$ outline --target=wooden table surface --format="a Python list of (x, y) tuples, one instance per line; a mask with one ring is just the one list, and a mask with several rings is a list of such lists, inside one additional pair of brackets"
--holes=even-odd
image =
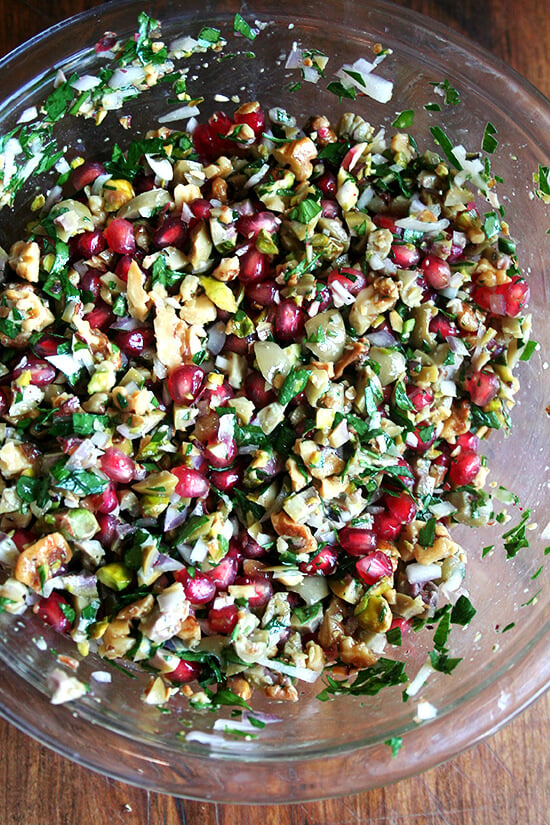
[[(550, 824), (550, 698), (548, 694), (499, 733), (437, 769), (387, 788), (331, 801), (288, 806), (244, 807), (196, 803), (142, 791), (76, 767), (0, 720), (0, 825), (185, 825), (371, 825), (536, 825)], [(550, 98), (550, 0), (434, 0), (398, 0), (402, 5), (424, 13), (473, 38), (489, 51), (504, 59)], [(17, 0), (0, 3), (0, 55), (5, 53), (35, 33), (68, 16), (98, 4), (92, 0)]]

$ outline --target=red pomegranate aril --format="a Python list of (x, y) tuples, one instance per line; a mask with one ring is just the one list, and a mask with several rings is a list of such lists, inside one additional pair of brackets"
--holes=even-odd
[(33, 350), (36, 356), (40, 358), (56, 355), (60, 344), (65, 343), (66, 339), (60, 336), (45, 335), (37, 341), (33, 346)]
[(183, 586), (186, 598), (194, 605), (199, 605), (206, 604), (212, 600), (216, 594), (216, 585), (204, 574), (197, 571), (193, 577), (189, 576), (187, 580), (183, 583)]
[(244, 385), (245, 396), (253, 402), (256, 409), (261, 409), (277, 400), (274, 391), (261, 374), (255, 371), (251, 371), (246, 377)]
[(472, 293), (473, 300), (482, 308), (494, 315), (501, 316), (516, 317), (527, 304), (530, 296), (530, 290), (528, 285), (521, 277), (516, 275), (507, 283), (492, 287), (482, 285), (475, 287)]
[(338, 203), (334, 200), (326, 199), (321, 199), (321, 214), (323, 218), (334, 219), (339, 217), (340, 213), (340, 208)]
[(500, 387), (500, 381), (495, 373), (483, 371), (479, 371), (472, 374), (465, 382), (465, 387), (470, 396), (471, 401), (478, 406), (483, 407), (489, 404), (498, 394)]
[(136, 470), (134, 462), (131, 457), (122, 451), (115, 447), (109, 447), (102, 455), (99, 460), (100, 467), (103, 473), (110, 479), (118, 483), (125, 484), (129, 483), (134, 479)]
[(98, 162), (86, 161), (86, 162), (74, 169), (70, 175), (70, 181), (75, 190), (79, 191), (96, 180), (98, 176), (106, 174), (106, 170), (102, 164)]
[(241, 215), (238, 220), (236, 225), (239, 233), (249, 240), (254, 240), (262, 230), (273, 236), (277, 231), (282, 220), (270, 211), (262, 211), (251, 214)]
[(30, 372), (30, 383), (35, 386), (42, 387), (49, 385), (55, 380), (57, 373), (56, 369), (47, 361), (38, 358), (32, 355), (25, 355), (20, 360), (14, 369), (12, 375), (13, 379), (17, 379), (25, 372)]
[(433, 403), (434, 397), (433, 392), (427, 388), (422, 388), (412, 385), (407, 388), (406, 393), (416, 412), (418, 412)]
[(413, 244), (401, 244), (393, 243), (390, 252), (390, 257), (398, 268), (409, 269), (416, 266), (420, 259), (420, 252)]
[(249, 533), (245, 532), (241, 538), (242, 555), (248, 559), (260, 559), (266, 556), (268, 552), (266, 548), (262, 547), (259, 543), (255, 541)]
[(128, 278), (128, 272), (132, 263), (133, 258), (128, 255), (123, 255), (118, 261), (115, 268), (115, 274), (122, 280), (126, 282)]
[(202, 668), (201, 662), (193, 661), (188, 661), (182, 659), (174, 670), (164, 674), (167, 679), (172, 682), (178, 684), (185, 684), (193, 681), (201, 676)]
[(269, 579), (259, 576), (241, 576), (236, 579), (235, 584), (240, 585), (252, 585), (254, 588), (254, 593), (248, 597), (248, 604), (251, 609), (260, 608), (265, 606), (273, 594), (273, 588)]
[(234, 439), (226, 440), (213, 439), (208, 442), (205, 448), (204, 453), (205, 458), (212, 467), (222, 469), (229, 467), (237, 457), (238, 449), (237, 445)]
[(472, 432), (468, 432), (463, 434), (462, 434), (457, 437), (457, 443), (463, 450), (467, 450), (475, 452), (479, 452), (480, 442), (480, 438)]
[(333, 270), (329, 273), (327, 281), (328, 285), (330, 286), (337, 282), (349, 292), (353, 295), (358, 295), (359, 292), (366, 287), (366, 280), (365, 276), (361, 270), (347, 267), (343, 267), (337, 270)]
[(195, 150), (198, 154), (201, 160), (209, 161), (215, 159), (217, 152), (212, 133), (208, 124), (202, 123), (195, 127), (192, 137)]
[(229, 635), (234, 629), (238, 620), (238, 607), (234, 604), (226, 605), (220, 608), (213, 608), (209, 611), (208, 618), (208, 624), (211, 631), (216, 634)]
[(171, 469), (170, 472), (178, 477), (178, 482), (175, 488), (175, 492), (183, 498), (195, 498), (207, 496), (209, 489), (209, 482), (200, 472), (184, 466), (179, 466)]
[(254, 282), (261, 281), (267, 277), (267, 256), (253, 248), (241, 255), (240, 262), (240, 268), (238, 277), (241, 282), (247, 284)]
[(215, 409), (218, 407), (225, 406), (234, 395), (234, 391), (227, 381), (224, 381), (224, 383), (214, 388), (207, 388), (200, 393), (199, 402), (200, 402), (201, 412), (203, 407), (211, 409)]
[(222, 140), (229, 131), (233, 125), (233, 122), (225, 112), (221, 111), (215, 111), (210, 117), (208, 121), (209, 126), (213, 135), (221, 136)]
[(451, 270), (447, 261), (432, 255), (427, 255), (423, 260), (421, 264), (421, 268), (424, 278), (428, 285), (437, 290), (445, 289), (449, 284), (451, 276)]
[(442, 339), (446, 339), (450, 337), (456, 337), (458, 334), (458, 330), (454, 323), (440, 314), (438, 314), (429, 322), (429, 331), (435, 335), (439, 335)]
[(233, 352), (240, 355), (247, 355), (249, 348), (249, 337), (240, 337), (231, 333), (226, 338), (224, 344), (224, 352)]
[(254, 282), (246, 285), (246, 296), (249, 301), (260, 308), (267, 307), (273, 305), (279, 292), (279, 288), (277, 284), (274, 280), (269, 279), (262, 282)]
[(53, 628), (56, 632), (63, 633), (67, 633), (71, 628), (72, 624), (63, 611), (62, 605), (70, 609), (71, 607), (68, 601), (62, 596), (56, 593), (53, 593), (46, 598), (41, 598), (33, 608), (33, 612)]
[(234, 583), (238, 571), (239, 561), (236, 557), (225, 556), (215, 567), (213, 567), (204, 574), (214, 583), (217, 591), (222, 592), (226, 591), (229, 586)]
[(187, 227), (178, 217), (170, 217), (165, 219), (155, 232), (153, 238), (153, 243), (159, 248), (164, 248), (169, 246), (173, 246), (181, 249), (185, 244), (188, 236)]
[(192, 365), (181, 365), (173, 370), (168, 376), (167, 385), (168, 392), (173, 401), (178, 404), (189, 404), (196, 398), (202, 387), (205, 374), (204, 370), (200, 366)]
[(0, 415), (5, 415), (9, 409), (10, 405), (10, 394), (8, 388), (4, 387), (0, 387)]
[(134, 228), (131, 222), (123, 218), (114, 218), (104, 230), (104, 237), (109, 247), (112, 251), (122, 255), (131, 255), (135, 252), (136, 246), (134, 234)]
[(84, 295), (85, 302), (90, 301), (96, 301), (99, 299), (101, 287), (101, 281), (99, 275), (92, 270), (87, 270), (80, 278), (79, 286)]
[(363, 557), (356, 562), (356, 569), (359, 576), (368, 586), (374, 585), (384, 577), (392, 576), (393, 572), (393, 568), (391, 558), (386, 554), (381, 551), (376, 551)]
[(403, 485), (407, 488), (411, 489), (414, 485), (415, 481), (410, 464), (404, 459), (400, 458), (397, 463), (403, 470), (403, 474), (398, 475), (397, 477)]
[(153, 345), (154, 339), (154, 334), (152, 329), (148, 328), (140, 328), (130, 331), (119, 331), (115, 336), (115, 343), (127, 356), (134, 357), (140, 356), (144, 350), (148, 349)]
[(35, 542), (38, 537), (34, 532), (25, 528), (16, 528), (12, 536), (13, 541), (20, 552), (27, 546)]
[(263, 111), (258, 105), (253, 111), (245, 112), (237, 110), (235, 113), (235, 122), (245, 124), (249, 126), (253, 130), (255, 135), (260, 136), (265, 127), (265, 115)]
[(100, 513), (95, 515), (100, 527), (100, 530), (96, 537), (104, 547), (110, 547), (117, 537), (117, 533), (116, 529), (121, 523), (119, 518), (111, 514), (106, 514)]
[(426, 434), (423, 427), (419, 425), (415, 427), (412, 433), (414, 440), (414, 444), (411, 442), (411, 449), (419, 453), (426, 452), (433, 444), (435, 440), (435, 433), (433, 428), (427, 430), (427, 432), (432, 434)]
[(330, 576), (336, 570), (338, 556), (336, 550), (332, 547), (326, 546), (320, 549), (308, 562), (300, 562), (299, 567), (300, 571), (306, 575), (317, 575)]
[(115, 317), (110, 306), (101, 301), (91, 311), (84, 316), (92, 329), (104, 329), (114, 322)]
[(118, 38), (117, 34), (114, 32), (105, 32), (102, 36), (97, 42), (94, 47), (95, 51), (98, 53), (111, 50), (117, 42)]
[(383, 215), (379, 214), (374, 216), (373, 221), (377, 227), (389, 229), (393, 234), (398, 236), (402, 234), (402, 229), (396, 225), (396, 218), (389, 215)]
[(387, 509), (396, 520), (403, 524), (409, 524), (414, 518), (417, 511), (417, 507), (411, 496), (406, 493), (402, 493), (396, 496), (388, 494), (383, 496), (383, 501)]
[(88, 259), (103, 252), (106, 246), (105, 239), (102, 232), (98, 230), (82, 232), (74, 238), (74, 247), (77, 255), (84, 259)]
[(274, 324), (277, 337), (281, 340), (287, 342), (295, 341), (303, 333), (306, 317), (304, 311), (293, 301), (289, 299), (285, 299), (276, 306)]
[(242, 468), (238, 467), (233, 467), (226, 469), (212, 472), (210, 479), (211, 485), (222, 492), (229, 492), (242, 482), (243, 474)]
[(136, 176), (134, 180), (134, 190), (136, 194), (140, 194), (155, 189), (155, 174), (145, 174), (140, 172)]
[(452, 457), (447, 475), (447, 479), (453, 488), (459, 487), (470, 484), (474, 481), (481, 467), (481, 457), (475, 452), (466, 450), (461, 452), (457, 457)]
[(119, 502), (113, 482), (110, 482), (106, 489), (101, 493), (91, 497), (91, 501), (94, 511), (103, 514), (108, 514), (114, 511), (117, 507)]
[(210, 201), (202, 198), (198, 198), (193, 201), (189, 204), (191, 211), (196, 218), (200, 220), (206, 220), (210, 219), (212, 206)]
[(334, 198), (337, 190), (337, 180), (335, 174), (327, 170), (321, 174), (321, 176), (314, 182), (325, 198)]
[(377, 538), (375, 532), (370, 528), (345, 526), (339, 531), (338, 540), (340, 544), (346, 552), (353, 556), (361, 556), (375, 549), (377, 544)]
[(381, 512), (375, 514), (373, 518), (373, 528), (378, 538), (392, 540), (397, 537), (402, 527), (401, 522), (392, 514), (388, 512)]

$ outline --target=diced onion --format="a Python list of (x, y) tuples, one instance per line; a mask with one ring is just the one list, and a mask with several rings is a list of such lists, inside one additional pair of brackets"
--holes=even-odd
[(161, 123), (167, 123), (193, 117), (199, 114), (200, 112), (199, 108), (194, 105), (186, 105), (171, 111), (159, 117), (158, 120)]
[(409, 696), (415, 696), (424, 685), (431, 674), (435, 671), (430, 661), (423, 664), (415, 677), (408, 687), (406, 688), (405, 693)]
[(435, 563), (427, 564), (412, 563), (412, 564), (407, 565), (406, 570), (407, 580), (412, 584), (422, 583), (435, 580), (441, 578), (441, 566)]
[(70, 84), (76, 91), (83, 92), (88, 91), (100, 85), (101, 81), (98, 77), (86, 74), (78, 78)]
[(255, 664), (266, 667), (270, 669), (298, 679), (304, 681), (312, 683), (316, 681), (320, 677), (320, 672), (297, 666), (288, 665), (266, 657), (255, 660)]
[(38, 112), (36, 106), (32, 106), (25, 109), (21, 114), (17, 122), (18, 124), (27, 123), (33, 121), (38, 116)]
[(396, 220), (396, 226), (405, 229), (426, 234), (437, 233), (445, 229), (449, 226), (449, 219), (442, 219), (436, 222), (425, 222), (409, 216), (401, 219)]

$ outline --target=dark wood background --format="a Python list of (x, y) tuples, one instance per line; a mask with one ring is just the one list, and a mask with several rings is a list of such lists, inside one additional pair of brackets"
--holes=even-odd
[[(441, 767), (387, 788), (331, 801), (288, 806), (244, 807), (196, 803), (142, 791), (84, 770), (54, 754), (0, 720), (0, 825), (207, 825), (410, 825), (550, 825), (550, 698), (548, 694), (499, 733)], [(550, 97), (550, 0), (397, 0), (402, 5), (424, 13), (470, 37), (514, 67)], [(0, 0), (0, 55), (5, 53), (47, 26), (99, 3), (90, 0)]]

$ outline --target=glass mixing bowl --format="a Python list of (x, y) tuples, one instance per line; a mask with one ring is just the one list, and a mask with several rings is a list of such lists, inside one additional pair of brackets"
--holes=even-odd
[[(166, 42), (183, 33), (195, 35), (204, 24), (217, 27), (228, 37), (228, 51), (256, 51), (256, 59), (241, 57), (218, 62), (211, 53), (203, 58), (191, 91), (205, 98), (203, 117), (221, 106), (214, 94), (261, 100), (264, 107), (284, 105), (300, 120), (315, 112), (334, 117), (350, 108), (374, 123), (389, 126), (401, 110), (415, 109), (414, 134), (419, 144), (435, 148), (428, 127), (441, 123), (452, 140), (477, 151), (488, 120), (495, 126), (498, 143), (492, 169), (505, 179), (500, 189), (514, 237), (518, 240), (520, 263), (530, 279), (535, 335), (541, 346), (529, 361), (520, 365), (521, 390), (513, 414), (513, 435), (496, 434), (484, 445), (493, 480), (518, 494), (537, 527), (528, 533), (531, 544), (513, 559), (505, 559), (500, 527), (456, 531), (455, 536), (469, 551), (467, 586), (478, 613), (467, 628), (453, 632), (451, 655), (465, 658), (453, 675), (434, 674), (417, 697), (404, 704), (399, 687), (370, 698), (342, 696), (330, 702), (318, 702), (315, 685), (295, 705), (259, 703), (259, 709), (276, 715), (281, 721), (266, 726), (256, 740), (224, 738), (217, 747), (176, 736), (184, 730), (210, 731), (215, 715), (178, 705), (167, 715), (139, 700), (144, 681), (113, 669), (111, 684), (95, 684), (93, 693), (67, 705), (51, 706), (45, 679), (55, 663), (50, 649), (74, 656), (74, 645), (45, 626), (30, 612), (17, 618), (0, 615), (0, 712), (12, 723), (50, 747), (81, 764), (142, 787), (203, 800), (245, 802), (297, 801), (361, 791), (412, 775), (449, 758), (499, 728), (543, 692), (550, 680), (548, 587), (549, 569), (540, 570), (549, 536), (550, 493), (548, 481), (550, 425), (544, 408), (550, 400), (548, 301), (548, 212), (533, 195), (532, 173), (550, 162), (550, 105), (530, 84), (471, 42), (414, 13), (376, 0), (305, 0), (300, 5), (272, 0), (257, 0), (243, 10), (235, 0), (202, 3), (156, 0), (147, 4), (149, 13), (161, 20)], [(0, 133), (8, 132), (24, 109), (46, 98), (56, 69), (93, 73), (102, 62), (92, 47), (106, 30), (126, 37), (135, 31), (142, 0), (130, 0), (96, 8), (50, 29), (7, 56), (0, 64), (3, 78)], [(323, 82), (291, 92), (286, 87), (298, 77), (283, 67), (293, 42), (329, 54), (328, 74), (361, 56), (370, 57), (375, 42), (393, 50), (378, 72), (394, 81), (393, 99), (383, 106), (366, 97), (340, 103)], [(163, 86), (124, 107), (132, 116), (132, 131), (125, 131), (113, 113), (98, 128), (80, 118), (66, 118), (57, 128), (62, 140), (90, 157), (105, 151), (105, 138), (127, 144), (132, 136), (151, 127), (168, 106)], [(8, 244), (34, 190), (29, 185), (13, 212), (0, 213), (0, 242)], [(268, 24), (254, 43), (233, 37), (233, 18), (238, 10), (249, 20)], [(460, 92), (461, 105), (445, 105), (430, 84), (447, 80)], [(414, 675), (427, 654), (419, 637), (411, 643), (409, 672)], [(79, 676), (86, 681), (106, 664), (92, 655), (80, 663)], [(419, 698), (437, 708), (437, 717), (419, 724), (416, 713)], [(403, 747), (395, 759), (385, 743), (394, 737), (403, 737)], [(426, 112), (424, 103), (440, 101), (442, 113)], [(482, 560), (482, 548), (494, 543), (495, 552)], [(41, 635), (49, 648), (41, 651), (34, 641)]]

